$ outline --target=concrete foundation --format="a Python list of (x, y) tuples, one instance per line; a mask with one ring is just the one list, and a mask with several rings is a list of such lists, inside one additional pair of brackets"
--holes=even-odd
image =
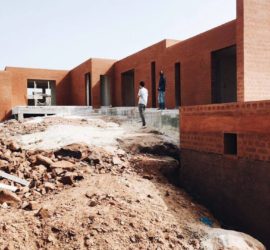
[[(179, 138), (179, 109), (167, 110), (158, 110), (154, 108), (150, 108), (145, 110), (145, 115), (147, 126), (150, 126), (160, 131), (169, 135), (176, 136), (174, 137)], [(119, 107), (111, 108), (103, 107), (94, 111), (102, 115), (119, 116), (126, 116), (130, 123), (136, 125), (140, 124), (141, 119), (137, 107)]]
[[(108, 107), (102, 107), (99, 109), (94, 109), (88, 106), (19, 106), (12, 109), (12, 114), (19, 120), (23, 120), (26, 115), (30, 116), (33, 115), (72, 115), (70, 116), (76, 115), (89, 116), (98, 115), (121, 116), (128, 120), (129, 124), (136, 126), (140, 126), (140, 118), (139, 113), (137, 107), (116, 107), (112, 108)], [(147, 125), (167, 134), (174, 136), (175, 138), (179, 138), (179, 109), (171, 110), (164, 110), (160, 111), (156, 109), (146, 109), (145, 115), (146, 119)]]
[(86, 106), (18, 106), (12, 109), (12, 115), (13, 115), (19, 120), (23, 120), (24, 116), (27, 115), (78, 115), (88, 115), (92, 114), (92, 107)]

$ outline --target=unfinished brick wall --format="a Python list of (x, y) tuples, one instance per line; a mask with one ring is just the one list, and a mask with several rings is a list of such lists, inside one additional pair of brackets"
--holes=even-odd
[(269, 72), (270, 64), (270, 33), (268, 32), (270, 25), (270, 0), (237, 0), (237, 22), (238, 68), (238, 87), (244, 86), (244, 93), (239, 92), (239, 100), (243, 101), (264, 100), (270, 100), (270, 70)]
[(222, 154), (224, 153), (224, 133), (233, 133), (237, 134), (237, 142), (238, 150), (237, 157), (253, 160), (257, 160), (270, 161), (270, 134), (269, 130), (270, 124), (270, 101), (263, 101), (259, 102), (254, 102), (238, 103), (185, 107), (181, 108), (181, 123), (181, 148), (190, 149), (204, 152)]
[(27, 79), (47, 80), (51, 80), (56, 82), (56, 105), (71, 105), (70, 94), (71, 94), (70, 89), (70, 82), (68, 74), (68, 71), (64, 70), (56, 70), (38, 69), (20, 68), (10, 67), (6, 67), (6, 71), (10, 73), (11, 77), (10, 80), (10, 84), (12, 87), (12, 95), (11, 102), (13, 107), (21, 105), (27, 105)]
[[(115, 63), (114, 80), (115, 84), (114, 89), (114, 95), (113, 104), (116, 106), (122, 106), (123, 104), (122, 95), (122, 91), (121, 74), (130, 70), (134, 70), (134, 84), (135, 82), (134, 89), (134, 97), (137, 101), (137, 95), (139, 88), (139, 81), (145, 81), (146, 87), (149, 92), (148, 107), (151, 107), (152, 100), (152, 96), (151, 87), (152, 89), (151, 80), (151, 62), (156, 62), (162, 55), (168, 46), (175, 43), (175, 41), (170, 41), (164, 40), (132, 55), (119, 61)], [(161, 68), (156, 68), (156, 78), (158, 82), (158, 78), (159, 80), (158, 73)], [(156, 90), (156, 96), (157, 94), (157, 88)]]
[(86, 95), (85, 78), (85, 74), (90, 73), (91, 75), (92, 71), (92, 61), (93, 60), (89, 59), (70, 71), (71, 89), (71, 93), (72, 104), (75, 105), (86, 105)]
[(165, 40), (141, 51), (134, 54), (117, 62), (115, 66), (115, 99), (114, 104), (117, 106), (122, 106), (121, 73), (134, 69), (135, 71), (135, 96), (139, 87), (139, 81), (144, 80), (149, 91), (149, 98), (148, 107), (151, 107), (152, 101), (151, 62), (156, 62), (156, 97), (160, 70), (164, 71), (167, 80), (166, 103), (168, 108), (176, 108), (175, 95), (175, 63), (181, 63), (181, 83), (182, 87), (181, 92), (182, 105), (186, 105), (207, 104), (211, 103), (211, 52), (217, 50), (231, 46), (236, 44), (236, 21), (232, 21), (223, 25), (181, 42), (173, 40)]
[(110, 77), (112, 86), (113, 86), (113, 66), (116, 60), (102, 59), (90, 59), (70, 71), (71, 82), (72, 104), (75, 105), (86, 105), (86, 91), (85, 74), (90, 73), (91, 90), (92, 102), (92, 106), (96, 108), (100, 107), (100, 75), (106, 75)]
[(1, 71), (0, 72), (0, 121), (5, 119), (8, 118), (11, 108), (12, 91), (10, 82), (11, 80), (11, 76), (9, 72)]
[[(257, 102), (252, 102), (182, 107), (180, 111), (180, 137), (181, 159), (181, 183), (204, 203), (211, 208), (215, 215), (227, 224), (233, 226), (237, 229), (251, 234), (259, 239), (270, 247), (269, 235), (270, 205), (270, 188), (269, 184), (270, 174), (270, 101), (259, 101)], [(236, 146), (236, 152), (226, 152), (226, 144), (224, 138), (225, 133), (237, 138), (230, 146), (230, 150)]]

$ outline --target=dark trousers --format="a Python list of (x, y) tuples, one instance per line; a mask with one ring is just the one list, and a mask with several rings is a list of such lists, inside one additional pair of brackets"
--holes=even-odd
[(145, 126), (146, 125), (145, 118), (145, 114), (144, 116), (145, 112), (145, 108), (146, 108), (144, 104), (139, 104), (138, 107), (140, 115), (142, 121), (142, 125)]

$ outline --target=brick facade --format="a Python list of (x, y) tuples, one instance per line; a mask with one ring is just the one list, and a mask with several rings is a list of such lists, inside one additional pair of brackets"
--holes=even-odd
[(224, 155), (224, 133), (232, 133), (237, 134), (237, 158), (241, 158), (245, 159), (254, 160), (270, 161), (270, 134), (269, 130), (270, 124), (270, 101), (261, 101), (257, 102), (251, 102), (226, 104), (208, 105), (185, 107), (181, 107), (181, 122), (180, 120), (181, 128), (181, 148), (194, 150), (202, 152), (221, 154)]

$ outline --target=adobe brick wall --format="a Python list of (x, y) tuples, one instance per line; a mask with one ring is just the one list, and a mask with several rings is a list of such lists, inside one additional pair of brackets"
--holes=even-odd
[(266, 100), (270, 100), (270, 70), (269, 72), (270, 64), (270, 33), (268, 32), (270, 25), (270, 0), (237, 0), (237, 24), (238, 64), (239, 69), (238, 74), (238, 84), (240, 87), (244, 85), (244, 93), (239, 93), (242, 97), (242, 101)]
[(11, 76), (9, 72), (1, 71), (0, 72), (0, 113), (0, 121), (6, 119), (9, 115), (9, 113), (11, 109), (11, 99), (12, 95), (11, 82)]
[(70, 72), (71, 83), (72, 103), (74, 105), (86, 105), (86, 98), (85, 75), (86, 73), (90, 73), (92, 90), (92, 107), (96, 108), (100, 107), (100, 75), (108, 75), (111, 79), (111, 83), (113, 87), (113, 66), (116, 60), (104, 59), (89, 59), (72, 70)]
[(56, 81), (56, 105), (70, 105), (70, 83), (68, 73), (68, 71), (62, 70), (58, 70), (36, 69), (24, 68), (6, 67), (6, 72), (9, 72), (11, 76), (10, 83), (12, 87), (12, 96), (11, 101), (12, 107), (23, 105), (27, 105), (27, 79), (50, 80)]

